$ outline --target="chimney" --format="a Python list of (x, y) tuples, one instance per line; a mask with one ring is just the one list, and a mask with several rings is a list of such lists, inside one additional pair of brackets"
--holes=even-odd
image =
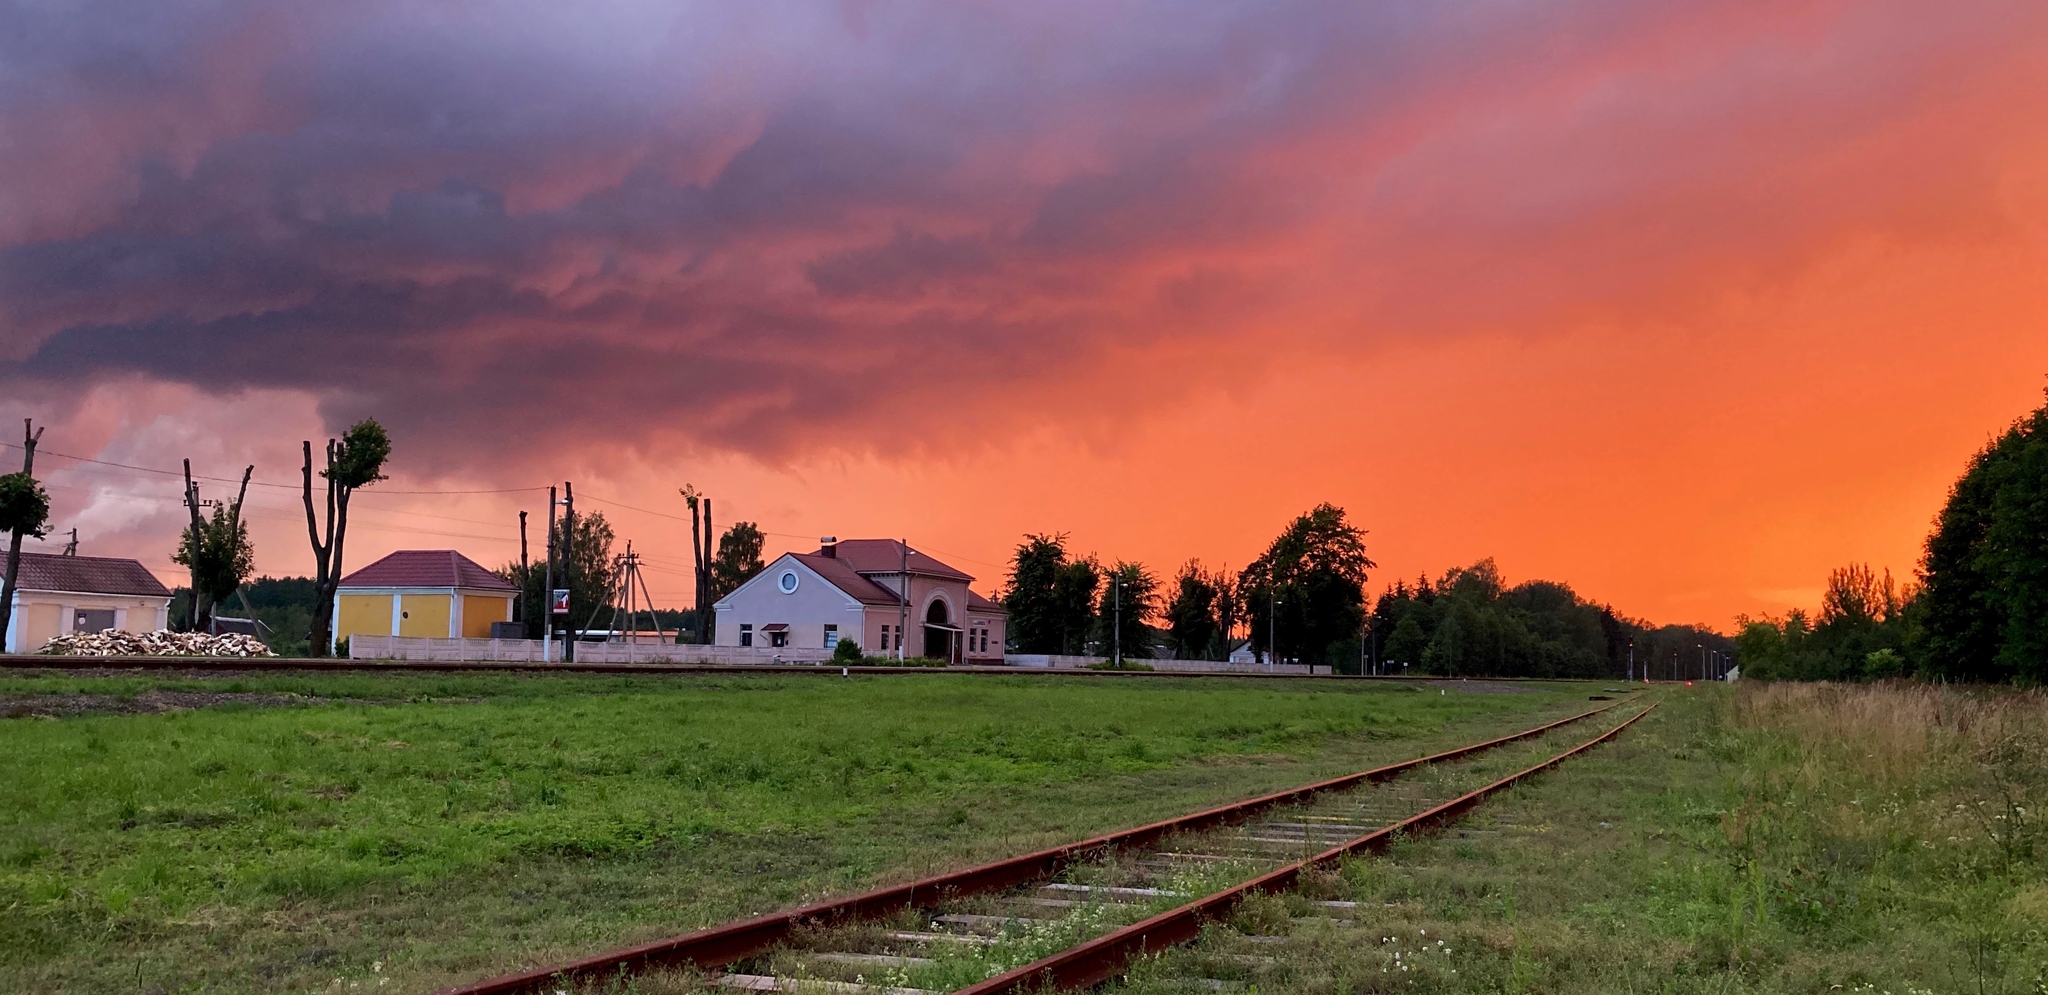
[(836, 558), (836, 545), (837, 541), (836, 536), (825, 536), (820, 538), (821, 546), (820, 553), (829, 558)]

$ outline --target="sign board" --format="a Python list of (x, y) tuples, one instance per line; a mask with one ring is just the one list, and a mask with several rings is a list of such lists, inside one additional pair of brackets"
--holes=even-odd
[(566, 589), (556, 589), (552, 592), (550, 613), (556, 615), (569, 615), (569, 602), (570, 592)]

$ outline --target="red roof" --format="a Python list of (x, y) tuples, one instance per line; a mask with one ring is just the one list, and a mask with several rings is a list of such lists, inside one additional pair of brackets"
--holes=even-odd
[(1007, 614), (1006, 609), (1002, 605), (975, 592), (970, 589), (968, 593), (969, 609), (986, 613)]
[[(894, 574), (900, 572), (904, 564), (903, 544), (897, 540), (883, 539), (850, 539), (836, 543), (836, 558), (861, 574)], [(911, 573), (963, 581), (972, 581), (973, 577), (912, 548), (908, 552), (908, 568)], [(822, 549), (815, 555), (824, 555)]]
[(898, 595), (863, 576), (841, 560), (819, 554), (796, 554), (791, 555), (832, 585), (864, 604), (895, 606), (900, 603)]
[(400, 550), (392, 553), (344, 577), (339, 583), (339, 588), (459, 588), (515, 592), (518, 588), (454, 550)]
[[(170, 597), (172, 592), (138, 561), (132, 559), (21, 552), (20, 557), (20, 577), (16, 588), (37, 591)], [(0, 551), (0, 577), (5, 577), (6, 567), (4, 551)]]

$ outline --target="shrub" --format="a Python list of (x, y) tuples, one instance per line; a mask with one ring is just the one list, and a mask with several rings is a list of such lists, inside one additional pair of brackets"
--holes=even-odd
[(1154, 667), (1148, 664), (1126, 660), (1120, 667), (1113, 661), (1101, 661), (1087, 665), (1087, 669), (1102, 671), (1122, 670), (1127, 671), (1143, 671), (1147, 672), (1154, 671)]
[(842, 638), (836, 643), (833, 654), (833, 661), (845, 664), (859, 664), (863, 658), (862, 649), (857, 641)]

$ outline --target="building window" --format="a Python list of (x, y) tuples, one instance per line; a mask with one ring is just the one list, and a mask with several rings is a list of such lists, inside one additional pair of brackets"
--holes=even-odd
[(742, 647), (751, 647), (753, 644), (753, 626), (750, 624), (742, 624), (739, 629), (739, 645)]
[(881, 628), (881, 636), (880, 649), (885, 652), (891, 649), (890, 642), (891, 626), (885, 623)]
[(837, 624), (826, 624), (824, 627), (824, 637), (823, 646), (827, 649), (831, 649), (835, 648), (839, 641), (839, 636)]
[(787, 638), (789, 633), (785, 630), (778, 630), (770, 633), (771, 646), (779, 648), (788, 646)]

